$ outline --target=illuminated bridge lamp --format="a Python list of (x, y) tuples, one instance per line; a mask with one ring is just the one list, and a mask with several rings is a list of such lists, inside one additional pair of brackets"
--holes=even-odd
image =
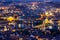
[(13, 22), (11, 21), (15, 20), (15, 18), (10, 16), (10, 17), (7, 18), (7, 21)]

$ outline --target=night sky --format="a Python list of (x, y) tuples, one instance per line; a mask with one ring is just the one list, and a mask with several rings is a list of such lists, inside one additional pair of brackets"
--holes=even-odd
[(48, 1), (52, 2), (50, 1), (60, 2), (60, 0), (1, 0), (0, 1), (20, 1), (24, 2), (25, 1), (25, 2), (32, 1), (40, 1), (41, 2)]

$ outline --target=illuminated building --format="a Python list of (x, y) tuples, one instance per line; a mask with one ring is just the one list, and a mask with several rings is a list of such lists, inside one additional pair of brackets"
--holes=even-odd
[(49, 21), (46, 17), (45, 22), (46, 23), (44, 24), (49, 23)]
[(4, 31), (7, 31), (7, 27), (5, 25), (4, 27)]
[(10, 22), (15, 20), (15, 18), (13, 17), (9, 17), (8, 16), (7, 21), (11, 21)]

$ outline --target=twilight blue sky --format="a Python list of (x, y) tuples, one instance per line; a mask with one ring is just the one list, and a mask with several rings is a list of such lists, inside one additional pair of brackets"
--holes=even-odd
[(1, 1), (20, 1), (24, 2), (31, 1), (41, 1), (42, 2), (47, 1), (51, 1), (60, 2), (60, 0), (0, 0)]

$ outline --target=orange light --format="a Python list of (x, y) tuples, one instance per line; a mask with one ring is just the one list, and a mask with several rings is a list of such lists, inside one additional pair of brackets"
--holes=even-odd
[(14, 20), (15, 20), (15, 18), (10, 16), (10, 17), (7, 18), (7, 21), (11, 21), (10, 22)]

